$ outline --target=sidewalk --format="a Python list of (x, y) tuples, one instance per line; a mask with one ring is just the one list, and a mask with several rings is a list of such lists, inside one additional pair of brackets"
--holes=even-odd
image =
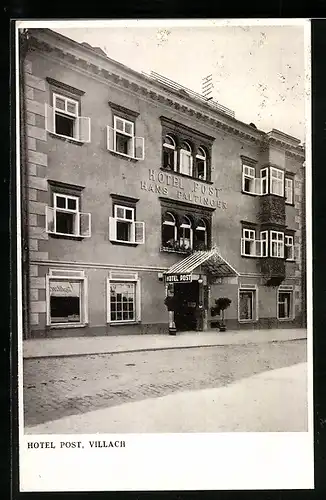
[(268, 371), (233, 383), (225, 387), (181, 392), (165, 396), (127, 403), (103, 409), (66, 417), (34, 426), (25, 428), (25, 434), (63, 433), (138, 433), (149, 432), (153, 433), (174, 432), (303, 432), (308, 431), (307, 381), (307, 366), (305, 362), (289, 367)]
[(78, 337), (35, 339), (23, 340), (23, 358), (30, 358), (71, 356), (97, 354), (108, 354), (135, 351), (146, 351), (168, 349), (217, 346), (228, 345), (254, 344), (268, 342), (280, 342), (308, 338), (306, 329), (293, 329), (275, 329), (249, 330), (243, 331), (235, 330), (222, 333), (216, 330), (212, 330), (204, 332), (182, 332), (175, 336), (167, 335), (131, 335), (109, 336)]

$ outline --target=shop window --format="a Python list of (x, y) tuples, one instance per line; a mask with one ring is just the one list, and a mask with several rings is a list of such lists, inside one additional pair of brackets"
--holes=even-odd
[(170, 170), (176, 170), (177, 162), (177, 154), (176, 145), (175, 141), (172, 136), (168, 134), (165, 137), (163, 145), (163, 168)]
[(133, 207), (114, 204), (114, 216), (109, 218), (109, 235), (110, 241), (119, 243), (132, 244), (143, 244), (145, 240), (145, 222), (135, 221), (135, 208)]
[(278, 320), (289, 320), (293, 319), (293, 290), (291, 286), (282, 286), (278, 288), (277, 299), (277, 316)]
[(197, 250), (206, 250), (207, 248), (207, 229), (205, 221), (202, 219), (200, 219), (197, 224), (195, 228), (194, 235), (194, 249)]
[(270, 231), (270, 256), (273, 257), (280, 258), (284, 258), (284, 233), (276, 231)]
[(277, 169), (273, 167), (270, 167), (270, 193), (279, 196), (283, 197), (284, 195), (284, 171)]
[(285, 252), (285, 256), (286, 260), (294, 260), (294, 240), (293, 236), (285, 235), (284, 240), (285, 238), (285, 247), (284, 245)]
[(53, 206), (46, 206), (46, 231), (50, 234), (60, 236), (65, 236), (83, 238), (91, 236), (91, 213), (82, 213), (80, 210), (80, 196), (54, 191), (53, 194)]
[(127, 273), (111, 272), (107, 284), (108, 294), (107, 323), (131, 323), (140, 321), (140, 306), (141, 302), (140, 297), (140, 282), (137, 273)]
[(45, 117), (46, 129), (47, 131), (64, 138), (69, 138), (84, 143), (90, 142), (91, 128), (91, 122), (89, 117), (79, 116), (79, 111), (80, 103), (79, 101), (54, 92), (52, 95), (53, 107), (46, 103), (45, 108)]
[(107, 126), (107, 149), (120, 155), (134, 159), (139, 160), (144, 160), (144, 137), (135, 137), (135, 123), (119, 116), (113, 116), (113, 127)]
[(55, 270), (51, 270), (46, 278), (47, 282), (46, 292), (47, 294), (47, 324), (51, 326), (82, 326), (86, 324), (88, 320), (87, 288), (87, 282), (83, 271)]
[(288, 204), (293, 204), (293, 179), (287, 178), (285, 178), (285, 203)]
[(192, 150), (192, 149), (188, 142), (183, 142), (181, 146), (180, 153), (180, 173), (181, 173), (188, 176), (192, 176), (193, 165)]
[(239, 289), (239, 307), (238, 316), (240, 322), (249, 322), (257, 320), (257, 291), (254, 287), (250, 287), (253, 289), (242, 288), (244, 289)]

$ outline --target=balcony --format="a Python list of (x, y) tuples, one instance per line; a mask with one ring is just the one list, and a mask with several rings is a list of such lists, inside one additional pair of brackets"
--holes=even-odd
[(285, 201), (284, 197), (272, 194), (268, 194), (260, 197), (260, 205), (258, 217), (260, 224), (273, 224), (278, 225), (285, 226), (286, 215), (285, 208)]

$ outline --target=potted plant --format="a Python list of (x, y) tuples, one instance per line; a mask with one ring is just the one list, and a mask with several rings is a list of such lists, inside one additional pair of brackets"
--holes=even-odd
[(222, 312), (222, 317), (220, 322), (219, 325), (219, 330), (222, 331), (226, 331), (226, 328), (224, 316), (224, 311), (229, 307), (231, 303), (231, 299), (224, 297), (220, 297), (222, 298), (215, 299), (215, 306), (211, 308), (211, 315), (213, 316), (218, 315)]

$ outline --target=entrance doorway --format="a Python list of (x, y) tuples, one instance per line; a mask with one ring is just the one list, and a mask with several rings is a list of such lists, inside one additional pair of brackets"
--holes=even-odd
[(198, 281), (191, 281), (193, 282), (180, 284), (174, 283), (174, 294), (177, 300), (178, 306), (175, 311), (174, 318), (177, 331), (197, 330), (197, 312), (199, 301), (199, 285)]

